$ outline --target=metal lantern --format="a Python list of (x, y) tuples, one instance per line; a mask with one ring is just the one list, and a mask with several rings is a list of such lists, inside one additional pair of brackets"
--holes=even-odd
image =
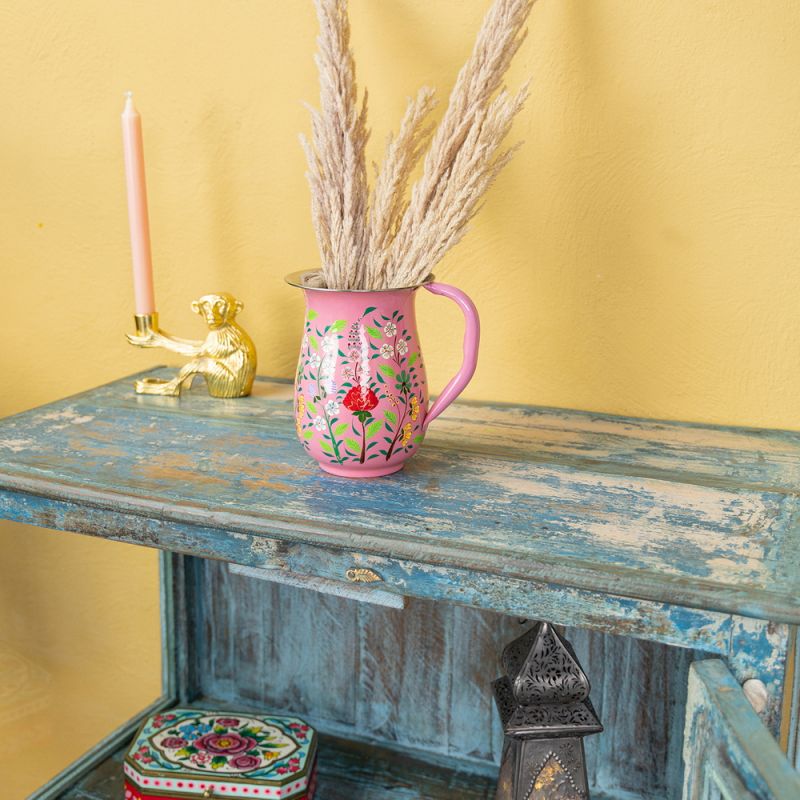
[(589, 796), (582, 737), (604, 730), (589, 699), (590, 684), (570, 644), (547, 622), (539, 622), (504, 649), (502, 661), (506, 674), (492, 685), (505, 735), (505, 739), (496, 800), (586, 800)]

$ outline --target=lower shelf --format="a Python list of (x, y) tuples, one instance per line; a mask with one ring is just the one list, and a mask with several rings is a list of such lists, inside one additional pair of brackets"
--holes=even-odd
[[(319, 786), (314, 800), (494, 800), (495, 781), (481, 776), (434, 766), (390, 750), (365, 745), (331, 737), (321, 736), (319, 755)], [(124, 749), (103, 762), (75, 786), (62, 794), (60, 800), (120, 800), (123, 796), (122, 763)]]

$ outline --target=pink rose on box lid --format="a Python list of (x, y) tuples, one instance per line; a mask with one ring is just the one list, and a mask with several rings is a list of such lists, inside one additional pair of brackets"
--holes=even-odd
[(199, 737), (193, 744), (197, 749), (204, 750), (211, 753), (231, 755), (245, 752), (254, 748), (256, 744), (256, 740), (251, 737), (244, 737), (236, 733), (231, 732), (229, 733), (212, 733)]
[(179, 749), (185, 747), (188, 743), (186, 739), (179, 737), (166, 737), (162, 742), (163, 746), (168, 749)]
[(237, 756), (232, 759), (232, 764), (235, 768), (245, 770), (251, 770), (261, 765), (261, 759), (255, 756), (248, 755), (243, 755)]

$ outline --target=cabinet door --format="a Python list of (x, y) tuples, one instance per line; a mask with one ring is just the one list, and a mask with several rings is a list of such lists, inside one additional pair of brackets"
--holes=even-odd
[(683, 800), (798, 800), (800, 796), (800, 774), (796, 772), (750, 704), (738, 683), (723, 661), (712, 659), (694, 663), (690, 669), (684, 748), (685, 774)]

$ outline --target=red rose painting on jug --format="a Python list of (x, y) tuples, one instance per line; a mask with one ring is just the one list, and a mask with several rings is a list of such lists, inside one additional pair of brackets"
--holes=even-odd
[(464, 365), (430, 408), (427, 383), (414, 312), (415, 288), (377, 291), (335, 291), (305, 287), (307, 306), (300, 356), (296, 375), (294, 412), (298, 438), (325, 471), (349, 477), (375, 477), (399, 470), (421, 444), (428, 424), (460, 393), (475, 371), (479, 333), (477, 311), (462, 292), (446, 285), (430, 283), (423, 286), (431, 292), (453, 298), (461, 306), (467, 320)]
[(355, 321), (337, 320), (326, 326), (315, 325), (317, 314), (312, 308), (307, 315), (306, 327), (298, 370), (298, 386), (302, 387), (296, 405), (298, 433), (308, 448), (315, 439), (321, 450), (338, 464), (389, 461), (399, 451), (410, 451), (424, 437), (418, 411), (425, 405), (425, 380), (418, 350), (410, 351), (415, 344), (405, 323), (405, 316), (397, 310), (389, 314), (377, 315), (375, 307), (367, 306)]

